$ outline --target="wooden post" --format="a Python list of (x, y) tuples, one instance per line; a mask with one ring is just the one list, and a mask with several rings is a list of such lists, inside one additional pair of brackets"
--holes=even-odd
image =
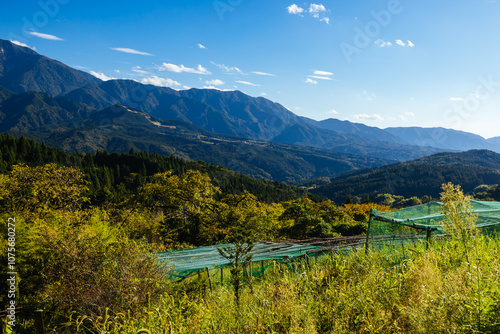
[(305, 251), (305, 255), (306, 269), (309, 270), (309, 262), (308, 255), (307, 251)]
[(210, 272), (208, 267), (205, 268), (206, 270), (209, 282), (210, 290), (212, 293), (213, 291), (212, 282)]
[(428, 250), (430, 246), (432, 239), (431, 240), (432, 236), (432, 230), (431, 228), (427, 228), (426, 246), (426, 250)]
[(43, 310), (35, 310), (34, 313), (35, 317), (35, 321), (36, 333), (39, 334), (46, 334), (44, 324), (43, 314)]
[(220, 273), (221, 281), (221, 285), (223, 285), (223, 277), (224, 279), (223, 274), (224, 267), (221, 267), (221, 275)]

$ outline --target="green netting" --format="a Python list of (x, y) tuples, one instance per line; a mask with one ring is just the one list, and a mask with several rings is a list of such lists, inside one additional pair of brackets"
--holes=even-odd
[[(229, 261), (220, 255), (217, 248), (232, 247), (232, 244), (222, 244), (178, 251), (171, 251), (157, 254), (158, 261), (162, 262), (171, 267), (170, 275), (174, 277), (186, 277), (203, 269), (207, 268), (212, 269), (224, 267), (230, 265)], [(253, 255), (252, 262), (271, 260), (281, 260), (292, 259), (304, 256), (308, 252), (316, 252), (325, 248), (320, 246), (303, 245), (284, 243), (271, 243), (257, 242), (250, 253)]]
[[(367, 236), (366, 247), (406, 247), (410, 244), (419, 244), (424, 243), (427, 245), (431, 237), (442, 236), (447, 234), (442, 225), (443, 216), (442, 209), (443, 204), (439, 202), (430, 202), (425, 204), (402, 209), (390, 212), (379, 212), (376, 210), (372, 210)], [(475, 226), (484, 234), (495, 234), (500, 232), (500, 202), (479, 201), (471, 200), (471, 205), (474, 212), (479, 215)]]

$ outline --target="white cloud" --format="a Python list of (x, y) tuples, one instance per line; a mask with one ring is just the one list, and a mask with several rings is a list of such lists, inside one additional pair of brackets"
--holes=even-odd
[(251, 73), (264, 76), (276, 76), (276, 75), (264, 72), (255, 71)]
[(258, 87), (260, 87), (260, 85), (256, 84), (246, 81), (236, 81), (234, 82), (240, 83), (246, 85)]
[(268, 94), (264, 92), (263, 92), (258, 95), (262, 96), (267, 96)]
[(378, 114), (369, 115), (367, 114), (358, 114), (353, 116), (358, 120), (371, 121), (381, 121), (384, 119)]
[(201, 49), (207, 49), (204, 45), (200, 44), (196, 45)]
[(449, 100), (453, 102), (460, 102), (464, 101), (464, 98), (460, 97), (450, 97)]
[(111, 77), (110, 77), (101, 72), (99, 72), (91, 71), (90, 74), (104, 81), (113, 80), (117, 78)]
[(31, 31), (26, 31), (27, 33), (36, 37), (48, 40), (59, 41), (63, 41), (65, 40), (61, 38), (53, 35), (42, 33)]
[(313, 78), (323, 80), (333, 80), (333, 79), (329, 77), (321, 76), (309, 75), (310, 78)]
[(76, 65), (70, 65), (71, 67), (83, 70), (89, 70), (90, 68), (82, 66)]
[(205, 82), (207, 85), (216, 86), (224, 85), (226, 83), (224, 82), (223, 81), (218, 79), (214, 79), (214, 80), (207, 81)]
[(134, 54), (139, 55), (152, 56), (152, 54), (144, 52), (129, 48), (110, 48), (113, 50), (125, 53)]
[(379, 39), (374, 42), (374, 43), (378, 45), (380, 47), (388, 47), (392, 46), (392, 43), (391, 42), (387, 42), (381, 39)]
[(324, 76), (331, 76), (335, 73), (324, 71), (315, 71), (313, 72), (315, 75)]
[(403, 41), (398, 39), (398, 40), (395, 41), (397, 45), (404, 46), (402, 47), (406, 46), (404, 42)]
[(310, 4), (309, 11), (311, 13), (327, 12), (326, 11), (326, 9), (324, 5), (320, 4)]
[(146, 78), (142, 78), (140, 82), (144, 84), (148, 84), (156, 86), (167, 87), (180, 86), (182, 85), (178, 82), (174, 80), (168, 78), (164, 78), (156, 76), (151, 76)]
[(206, 89), (212, 89), (222, 91), (234, 91), (234, 89), (222, 89), (218, 87), (212, 86), (204, 86), (201, 88)]
[(409, 40), (407, 40), (407, 45), (410, 47), (414, 47), (414, 43), (413, 43)]
[(120, 70), (116, 69), (115, 68), (114, 72), (119, 73), (120, 73)]
[(151, 74), (149, 72), (142, 70), (140, 66), (136, 66), (132, 68), (132, 71), (142, 75), (144, 75)]
[(186, 72), (184, 73), (205, 74), (212, 74), (207, 69), (200, 65), (198, 65), (196, 69), (187, 67), (181, 64), (182, 65), (177, 65), (169, 63), (163, 63), (158, 69), (161, 71), (168, 71), (178, 73)]
[(334, 109), (331, 110), (326, 113), (333, 114), (338, 114), (338, 112)]
[(305, 83), (312, 84), (318, 84), (318, 81), (314, 80), (310, 79), (312, 78), (307, 78), (305, 82)]
[(412, 112), (405, 112), (405, 115), (410, 117), (414, 117), (416, 115)]
[(324, 5), (320, 4), (313, 4), (312, 2), (307, 10), (295, 4), (293, 4), (287, 7), (287, 9), (288, 13), (298, 15), (302, 17), (303, 17), (303, 13), (307, 12), (314, 17), (327, 24), (329, 24), (331, 18), (324, 16), (324, 13), (329, 12)]
[(211, 62), (211, 63), (220, 69), (227, 72), (236, 72), (241, 74), (245, 74), (237, 67), (230, 67), (222, 64), (218, 64), (212, 61)]
[(304, 12), (304, 9), (300, 7), (295, 4), (293, 4), (288, 7), (287, 6), (288, 13), (293, 14), (300, 14)]
[(10, 40), (10, 42), (16, 45), (23, 47), (29, 48), (33, 50), (36, 50), (36, 47), (32, 47), (26, 44), (16, 40)]

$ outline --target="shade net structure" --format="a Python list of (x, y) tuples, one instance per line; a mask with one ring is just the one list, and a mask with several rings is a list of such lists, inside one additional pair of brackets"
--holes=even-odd
[[(384, 247), (391, 248), (407, 247), (411, 245), (425, 244), (427, 248), (433, 237), (447, 236), (447, 232), (443, 225), (444, 215), (442, 211), (443, 203), (439, 202), (429, 202), (429, 203), (389, 212), (379, 212), (373, 209), (371, 213), (366, 242), (366, 249), (375, 248), (375, 249)], [(500, 232), (500, 202), (480, 201), (470, 200), (472, 209), (477, 216), (476, 228), (482, 233), (486, 235), (495, 235)]]
[[(177, 251), (170, 251), (156, 254), (158, 261), (165, 264), (171, 268), (170, 273), (170, 277), (187, 277), (206, 268), (211, 269), (223, 268), (230, 265), (230, 262), (225, 258), (221, 256), (217, 248), (234, 247), (232, 244), (221, 244), (219, 245), (209, 246)], [(321, 246), (316, 246), (300, 244), (280, 243), (273, 243), (257, 242), (250, 253), (253, 256), (251, 262), (255, 262), (273, 260), (291, 260), (306, 256), (309, 253), (315, 253), (323, 251), (325, 248)]]

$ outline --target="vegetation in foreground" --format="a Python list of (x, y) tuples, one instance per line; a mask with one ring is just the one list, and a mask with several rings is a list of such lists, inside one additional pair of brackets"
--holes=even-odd
[[(44, 308), (49, 332), (88, 333), (382, 333), (392, 332), (417, 333), (477, 332), (492, 333), (500, 331), (500, 265), (497, 256), (500, 246), (499, 240), (471, 234), (467, 228), (475, 216), (459, 214), (466, 209), (467, 197), (449, 184), (442, 197), (450, 214), (449, 226), (457, 231), (449, 241), (437, 241), (429, 251), (417, 245), (404, 253), (384, 252), (329, 254), (309, 263), (276, 264), (262, 276), (249, 280), (238, 268), (238, 295), (235, 300), (234, 280), (228, 279), (210, 293), (204, 276), (190, 278), (178, 284), (166, 279), (168, 268), (158, 266), (151, 254), (169, 247), (191, 247), (198, 244), (224, 242), (238, 234), (254, 240), (356, 235), (366, 232), (367, 214), (370, 208), (389, 209), (371, 204), (349, 204), (339, 207), (328, 201), (316, 202), (303, 198), (281, 202), (262, 202), (249, 192), (223, 194), (206, 173), (191, 170), (183, 173), (162, 172), (146, 178), (132, 190), (125, 191), (121, 201), (92, 200), (86, 175), (77, 169), (50, 164), (36, 167), (13, 165), (9, 173), (0, 175), (0, 204), (2, 233), (6, 235), (8, 218), (16, 218), (16, 237), (17, 305), (22, 306), (25, 317), (16, 324), (16, 333), (34, 333), (33, 310)], [(9, 239), (1, 239), (0, 261), (7, 263)], [(6, 303), (6, 286), (1, 286), (1, 302)]]

